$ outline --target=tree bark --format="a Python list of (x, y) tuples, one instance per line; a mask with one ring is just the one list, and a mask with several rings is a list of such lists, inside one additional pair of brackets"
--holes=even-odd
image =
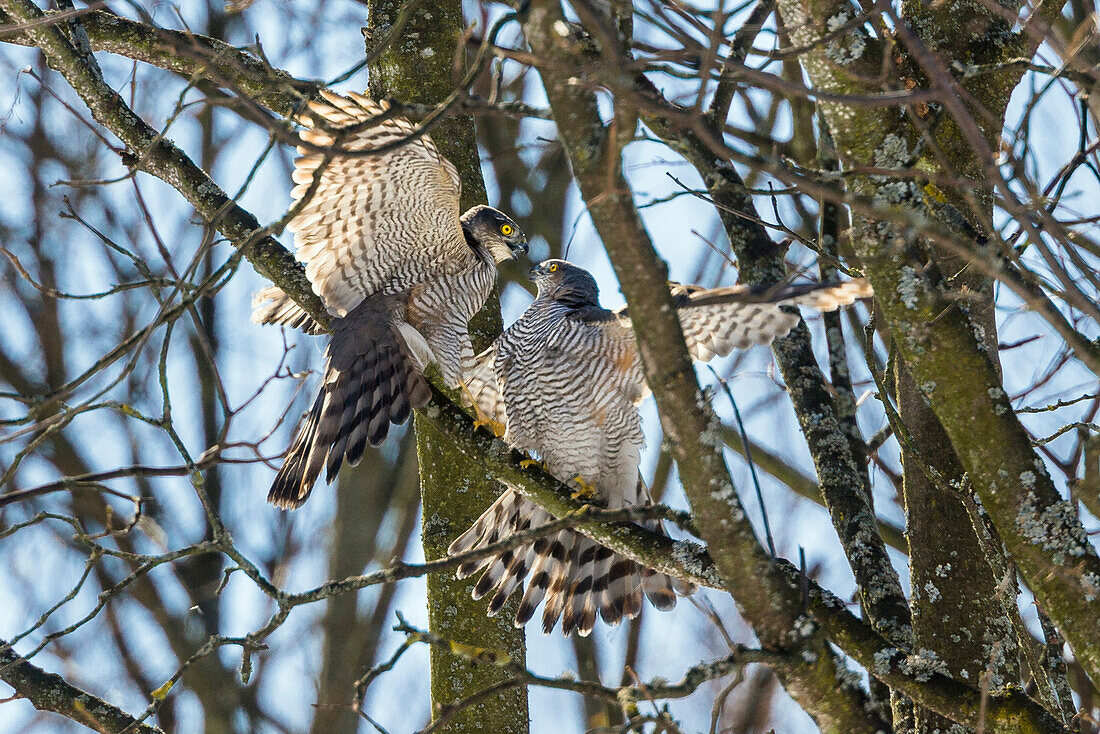
[[(914, 381), (953, 446), (969, 484), (959, 490), (976, 492), (1028, 586), (1061, 629), (1090, 677), (1100, 677), (1100, 643), (1093, 632), (1098, 622), (1095, 600), (1100, 581), (1100, 560), (1086, 537), (1074, 503), (1062, 499), (1003, 390), (997, 363), (978, 314), (970, 315), (969, 300), (960, 299), (951, 277), (954, 273), (901, 228), (860, 212), (852, 220), (856, 258), (875, 288), (877, 306)], [(944, 17), (915, 18), (912, 26), (898, 19), (898, 65), (911, 83), (914, 73), (934, 79), (923, 82), (940, 92), (945, 118), (932, 136), (936, 160), (954, 175), (963, 176), (975, 166), (992, 187), (1000, 177), (987, 139), (991, 130), (1000, 131), (1008, 99), (1020, 76), (1008, 72), (964, 90), (943, 67), (933, 50), (936, 31), (964, 16), (944, 10)], [(849, 13), (848, 4), (831, 0), (780, 0), (780, 7), (797, 46), (809, 49), (801, 58), (815, 88), (841, 94), (876, 94), (880, 89), (871, 81), (882, 67), (883, 48), (857, 30), (831, 41), (826, 30), (831, 19)], [(851, 107), (836, 101), (820, 103), (845, 167), (908, 168), (919, 131), (920, 109), (904, 115), (892, 108)], [(970, 191), (955, 194), (968, 205), (951, 216), (942, 205), (945, 197), (934, 187), (898, 180), (885, 187), (873, 175), (849, 178), (853, 192), (885, 210), (917, 209), (963, 236), (959, 212), (982, 219)], [(1028, 52), (1028, 39), (990, 25), (975, 42), (992, 60)], [(994, 118), (989, 130), (975, 123), (983, 114)], [(966, 105), (977, 99), (984, 110), (980, 115)], [(1057, 13), (1057, 2), (1041, 11)]]
[[(462, 7), (458, 0), (422, 4), (411, 12), (398, 43), (390, 44), (370, 68), (370, 94), (377, 98), (392, 96), (409, 103), (438, 104), (452, 92), (456, 82), (453, 64), (463, 28)], [(415, 421), (423, 507), (422, 534), (425, 557), (430, 560), (445, 556), (449, 543), (468, 528), (499, 494), (498, 484), (487, 475), (483, 466), (453, 449), (453, 443), (418, 414)], [(445, 573), (428, 576), (429, 629), (448, 640), (506, 653), (514, 662), (525, 663), (524, 631), (512, 625), (519, 598), (515, 597), (493, 619), (485, 615), (485, 603), (472, 601), (469, 582)], [(431, 654), (431, 693), (434, 717), (441, 706), (449, 705), (504, 679), (507, 675), (496, 666), (475, 664), (432, 645)], [(460, 712), (443, 729), (450, 734), (491, 731), (506, 734), (525, 734), (528, 730), (527, 688), (516, 685)], [(455, 116), (441, 122), (431, 135), (442, 153), (457, 166), (462, 181), (462, 207), (485, 203), (486, 196), (471, 117)], [(367, 51), (397, 19), (407, 3), (396, 0), (373, 0), (369, 4)], [(469, 325), (476, 352), (488, 346), (502, 328), (498, 299), (494, 296)]]
[(19, 697), (27, 698), (37, 710), (55, 712), (102, 734), (114, 734), (124, 730), (138, 734), (164, 734), (160, 729), (144, 723), (137, 723), (135, 718), (112, 704), (71, 685), (58, 675), (46, 672), (23, 659), (0, 639), (0, 669), (4, 682), (11, 686)]

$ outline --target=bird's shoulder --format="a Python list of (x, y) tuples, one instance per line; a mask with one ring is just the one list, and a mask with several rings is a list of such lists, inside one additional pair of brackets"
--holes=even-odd
[(616, 313), (597, 305), (586, 305), (573, 308), (566, 312), (566, 320), (579, 324), (595, 326), (606, 325), (618, 321), (618, 317)]

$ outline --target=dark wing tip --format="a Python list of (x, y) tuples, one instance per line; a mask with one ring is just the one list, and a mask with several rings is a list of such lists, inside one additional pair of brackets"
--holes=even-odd
[(304, 416), (298, 427), (291, 445), (273, 482), (267, 497), (268, 502), (284, 510), (294, 509), (303, 505), (309, 495), (316, 480), (319, 466), (314, 453), (319, 450), (323, 452), (326, 448), (317, 446), (316, 437), (319, 424), (323, 415), (326, 396), (324, 387), (321, 388), (311, 408)]
[(267, 501), (282, 510), (290, 510), (295, 509), (303, 505), (310, 493), (312, 482), (307, 485), (305, 481), (305, 464), (303, 459), (307, 458), (292, 448), (275, 478), (267, 496)]
[(646, 597), (655, 608), (661, 611), (669, 611), (675, 608), (677, 601), (676, 595), (671, 588), (666, 589), (652, 590), (646, 590)]
[(276, 507), (281, 510), (292, 510), (301, 507), (304, 503), (309, 493), (303, 494), (288, 488), (273, 486), (268, 494), (267, 501)]

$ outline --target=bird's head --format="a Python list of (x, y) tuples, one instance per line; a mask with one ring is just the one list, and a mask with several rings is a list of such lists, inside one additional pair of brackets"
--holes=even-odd
[(484, 247), (497, 263), (528, 253), (527, 238), (516, 222), (500, 211), (487, 205), (480, 205), (472, 208), (461, 216), (461, 223), (467, 239)]
[(593, 306), (598, 305), (599, 289), (594, 277), (586, 270), (564, 260), (550, 259), (542, 262), (533, 269), (530, 274), (531, 280), (535, 282), (538, 288), (538, 297), (551, 299), (577, 306)]

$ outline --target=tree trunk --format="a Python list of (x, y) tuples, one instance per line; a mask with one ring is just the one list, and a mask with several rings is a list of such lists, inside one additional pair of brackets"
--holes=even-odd
[[(452, 66), (463, 25), (461, 1), (424, 3), (410, 14), (399, 43), (390, 44), (370, 68), (370, 94), (377, 98), (392, 96), (409, 103), (437, 104), (454, 90)], [(453, 450), (451, 442), (419, 415), (415, 421), (423, 507), (422, 535), (426, 559), (443, 557), (450, 542), (473, 523), (500, 493), (497, 485), (480, 466)], [(428, 576), (429, 629), (447, 639), (506, 653), (514, 662), (525, 663), (524, 631), (512, 625), (519, 598), (513, 599), (495, 618), (487, 618), (484, 604), (470, 598), (470, 584), (446, 573)], [(506, 678), (500, 668), (472, 663), (433, 646), (431, 652), (431, 694), (434, 719), (441, 707), (460, 700)], [(451, 734), (493, 731), (505, 734), (522, 734), (528, 731), (527, 688), (515, 685), (461, 712), (444, 727)], [(462, 207), (468, 207), (486, 201), (472, 118), (454, 115), (432, 130), (432, 137), (441, 152), (455, 164), (462, 180)], [(367, 40), (368, 54), (396, 21), (405, 3), (394, 0), (375, 0), (370, 3)], [(470, 325), (475, 351), (486, 348), (502, 329), (498, 299), (493, 296)]]

